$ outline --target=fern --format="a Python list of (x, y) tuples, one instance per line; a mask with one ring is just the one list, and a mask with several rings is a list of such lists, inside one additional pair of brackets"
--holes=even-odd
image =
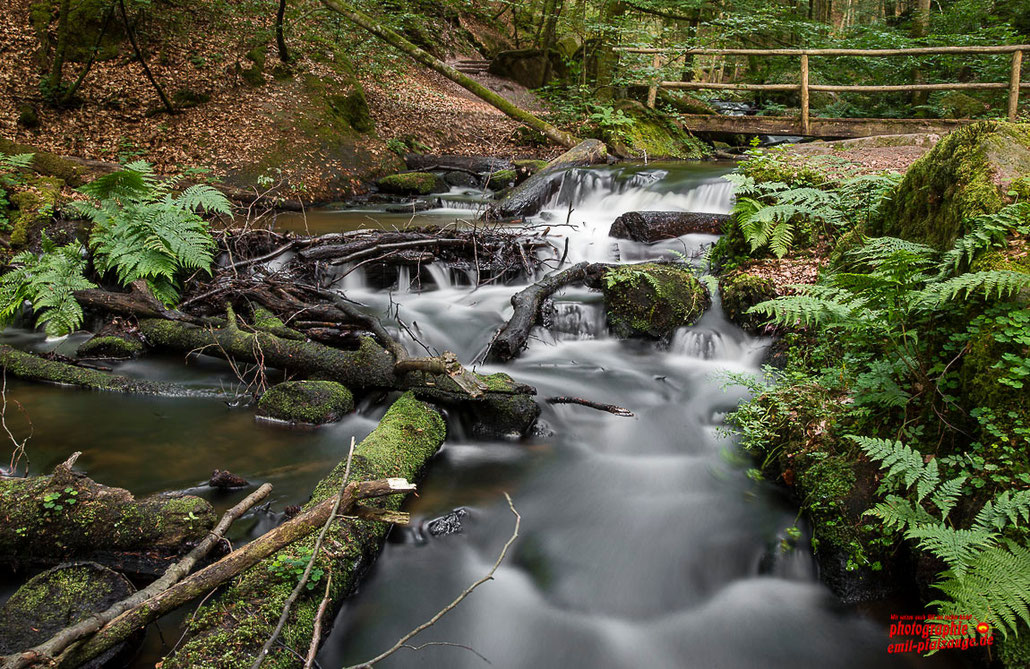
[(967, 226), (972, 228), (970, 232), (957, 240), (952, 248), (943, 256), (942, 271), (955, 271), (972, 263), (977, 256), (993, 248), (1003, 246), (1008, 235), (1013, 232), (1026, 236), (1030, 234), (1030, 202), (1017, 202), (1007, 206), (997, 213), (977, 217), (968, 222)]
[(938, 283), (933, 283), (914, 295), (914, 302), (926, 308), (932, 308), (953, 300), (960, 296), (967, 298), (975, 294), (981, 294), (987, 298), (993, 297), (1006, 298), (1030, 287), (1030, 274), (1006, 270), (996, 270), (962, 274)]
[(969, 615), (973, 620), (987, 622), (993, 627), (1001, 629), (1006, 639), (1009, 633), (1017, 634), (1020, 623), (1030, 626), (1030, 548), (1004, 541), (1003, 545), (991, 546), (979, 552), (970, 559), (962, 571), (950, 570), (941, 575), (945, 578), (934, 586), (945, 594), (948, 599), (931, 602), (944, 615)]
[[(918, 480), (924, 478), (926, 466), (923, 462), (923, 457), (921, 453), (896, 441), (853, 435), (848, 435), (870, 459), (881, 462), (881, 469), (888, 469), (886, 476), (888, 480), (899, 475), (904, 482), (904, 488), (909, 488)], [(933, 472), (937, 471), (935, 465)], [(922, 495), (919, 500), (926, 496)]]
[(177, 195), (172, 192), (176, 179), (158, 180), (149, 164), (140, 161), (127, 165), (125, 170), (101, 177), (80, 189), (95, 200), (93, 204), (79, 203), (77, 209), (95, 224), (88, 243), (94, 254), (94, 264), (100, 272), (113, 271), (121, 284), (126, 285), (140, 279), (145, 280), (153, 294), (165, 304), (172, 305), (178, 300), (178, 276), (185, 271), (194, 270), (209, 272), (214, 256), (215, 245), (206, 221), (197, 214), (197, 210), (231, 215), (231, 207), (224, 195), (207, 185), (193, 185)]
[(85, 262), (80, 245), (76, 243), (57, 248), (43, 232), (43, 253), (38, 256), (28, 251), (20, 253), (11, 261), (14, 268), (0, 278), (0, 325), (9, 325), (15, 319), (25, 301), (30, 301), (37, 316), (36, 327), (44, 327), (48, 336), (62, 336), (77, 329), (83, 321), (83, 311), (74, 296), (74, 291), (95, 288), (93, 283), (83, 277)]

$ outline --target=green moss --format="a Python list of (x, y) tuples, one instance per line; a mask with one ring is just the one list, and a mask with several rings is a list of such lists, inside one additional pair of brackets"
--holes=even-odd
[(40, 121), (38, 113), (35, 107), (27, 103), (23, 103), (18, 106), (18, 124), (27, 129), (35, 129), (40, 125)]
[(949, 247), (958, 237), (967, 232), (966, 221), (979, 215), (998, 212), (1009, 200), (1008, 193), (1014, 182), (1030, 173), (1030, 125), (983, 121), (965, 127), (946, 136), (929, 152), (910, 167), (903, 180), (883, 206), (879, 229), (880, 233), (929, 244), (943, 250)]
[(621, 100), (616, 103), (616, 108), (623, 111), (633, 120), (633, 124), (623, 130), (625, 142), (629, 149), (648, 158), (701, 159), (711, 154), (711, 147), (694, 137), (667, 117), (632, 100)]
[(999, 633), (995, 633), (995, 646), (998, 658), (1005, 669), (1025, 669), (1030, 666), (1030, 637), (1025, 628), (1020, 636), (1011, 635), (1006, 638)]
[(240, 70), (240, 74), (244, 81), (244, 82), (253, 87), (260, 87), (266, 83), (263, 72), (257, 65), (252, 66), (252, 67)]
[(31, 146), (14, 142), (0, 136), (0, 152), (8, 154), (19, 154), (30, 153), (34, 154), (32, 168), (37, 172), (43, 175), (55, 177), (74, 187), (82, 185), (84, 177), (90, 172), (87, 168), (48, 152), (38, 150)]
[(517, 172), (513, 169), (500, 170), (490, 173), (487, 182), (490, 189), (495, 190), (500, 190), (508, 187), (515, 183), (517, 179)]
[(80, 345), (75, 354), (80, 358), (107, 358), (116, 359), (133, 358), (143, 352), (144, 348), (141, 342), (137, 340), (118, 336), (95, 336)]
[(777, 295), (774, 284), (769, 279), (745, 273), (733, 273), (720, 279), (720, 291), (723, 309), (728, 319), (742, 328), (749, 331), (755, 331), (764, 324), (765, 318), (747, 312), (750, 308), (763, 301), (774, 299)]
[(309, 380), (305, 381), (287, 381), (272, 387), (261, 396), (258, 405), (258, 416), (285, 421), (318, 425), (337, 421), (354, 409), (353, 396), (347, 388), (337, 382)]
[(30, 381), (39, 381), (76, 386), (98, 390), (105, 390), (149, 394), (170, 394), (177, 390), (174, 386), (160, 382), (134, 379), (106, 373), (98, 370), (88, 369), (67, 364), (54, 360), (49, 360), (5, 346), (0, 346), (0, 364), (10, 375)]
[(182, 88), (173, 93), (171, 99), (176, 108), (182, 109), (194, 107), (208, 102), (212, 99), (209, 94), (188, 88)]
[(982, 101), (970, 95), (957, 91), (953, 91), (942, 96), (937, 103), (943, 112), (943, 118), (969, 119), (983, 117), (989, 110), (989, 106)]
[(546, 167), (549, 163), (545, 160), (529, 159), (514, 160), (513, 163), (516, 169), (531, 175)]
[(383, 192), (405, 195), (426, 195), (432, 193), (438, 189), (438, 180), (435, 174), (423, 172), (412, 172), (408, 173), (391, 175), (377, 181), (377, 185)]
[(254, 326), (263, 329), (279, 329), (286, 328), (284, 322), (267, 309), (260, 306), (253, 307), (252, 321)]
[(672, 265), (649, 264), (623, 266), (607, 270), (602, 280), (609, 325), (618, 336), (645, 336), (657, 338), (669, 336), (677, 327), (689, 325), (696, 321), (710, 304), (707, 290), (688, 270)]
[(248, 51), (244, 56), (253, 63), (259, 70), (263, 70), (265, 66), (267, 54), (267, 45), (258, 45)]
[(38, 233), (42, 226), (51, 221), (60, 199), (61, 190), (64, 184), (62, 180), (53, 177), (36, 176), (27, 178), (18, 191), (10, 195), (10, 201), (19, 213), (13, 217), (13, 226), (10, 240), (12, 247), (18, 248), (27, 245)]

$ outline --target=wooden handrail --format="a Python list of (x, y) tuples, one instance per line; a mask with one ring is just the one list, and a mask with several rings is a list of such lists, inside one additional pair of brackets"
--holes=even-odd
[[(1021, 83), (1023, 51), (1030, 51), (1030, 45), (984, 46), (920, 47), (900, 49), (731, 49), (697, 48), (680, 49), (668, 48), (617, 47), (617, 52), (653, 55), (652, 67), (659, 71), (663, 54), (675, 54), (677, 58), (689, 55), (727, 55), (800, 56), (800, 82), (796, 84), (751, 84), (666, 81), (653, 82), (648, 85), (648, 107), (655, 107), (658, 88), (702, 90), (763, 91), (799, 91), (801, 96), (801, 127), (803, 135), (810, 131), (810, 93), (814, 91), (829, 92), (862, 92), (867, 93), (957, 90), (1008, 90), (1008, 119), (1013, 122), (1017, 120), (1020, 89), (1030, 89), (1030, 83)], [(1006, 83), (981, 82), (895, 85), (835, 85), (811, 84), (809, 80), (809, 57), (814, 56), (854, 56), (875, 57), (921, 55), (944, 55), (949, 54), (1011, 54), (1010, 80)]]
[(982, 54), (1000, 54), (1030, 51), (1030, 45), (1000, 45), (994, 46), (919, 47), (896, 49), (739, 49), (693, 48), (681, 49), (669, 48), (615, 47), (616, 52), (649, 54), (674, 53), (678, 55), (746, 55), (769, 56), (854, 56), (883, 57), (913, 55)]

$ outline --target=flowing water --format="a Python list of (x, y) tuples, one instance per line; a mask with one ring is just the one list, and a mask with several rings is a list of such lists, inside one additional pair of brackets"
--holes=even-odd
[[(342, 609), (318, 659), (324, 668), (369, 659), (437, 611), (490, 569), (514, 524), (502, 492), (509, 492), (522, 518), (522, 534), (493, 579), (413, 643), (444, 642), (395, 655), (383, 667), (483, 667), (487, 657), (494, 667), (889, 667), (885, 625), (840, 605), (818, 581), (813, 558), (804, 545), (785, 554), (777, 547), (797, 512), (771, 485), (749, 480), (725, 428), (725, 416), (745, 395), (731, 375), (757, 375), (768, 341), (750, 337), (725, 320), (717, 299), (699, 323), (678, 332), (667, 345), (610, 338), (598, 294), (572, 287), (555, 297), (554, 327), (536, 331), (527, 351), (508, 366), (478, 365), (479, 372), (504, 371), (538, 389), (540, 397), (570, 395), (629, 408), (636, 415), (629, 419), (575, 405), (545, 405), (537, 434), (522, 441), (476, 441), (455, 425), (408, 508), (417, 520), (409, 529), (398, 528), (360, 590)], [(88, 393), (11, 383), (11, 391), (35, 424), (29, 451), (34, 472), (45, 471), (77, 449), (85, 453), (78, 463), (99, 481), (141, 493), (194, 488), (224, 509), (243, 494), (220, 496), (199, 485), (216, 466), (275, 486), (273, 509), (304, 501), (313, 484), (345, 454), (350, 436), (364, 437), (386, 407), (366, 405), (342, 423), (306, 432), (253, 423), (252, 412), (213, 399), (164, 399)], [(569, 260), (627, 262), (656, 257), (698, 259), (714, 236), (693, 235), (650, 246), (610, 239), (606, 231), (619, 213), (647, 209), (727, 212), (733, 193), (720, 177), (730, 166), (648, 166), (573, 170), (535, 222), (551, 226), (559, 250), (569, 237)], [(494, 332), (511, 314), (509, 299), (522, 285), (471, 286), (471, 276), (430, 265), (417, 272), (401, 271), (392, 291), (373, 290), (358, 269), (340, 282), (349, 297), (406, 323), (410, 349), (452, 350), (469, 365), (479, 359)], [(236, 380), (225, 363), (201, 356), (184, 369), (174, 358), (118, 363), (114, 371), (139, 377), (172, 379), (201, 388), (229, 388)], [(318, 213), (319, 229), (352, 229), (381, 216), (367, 212)], [(42, 350), (57, 345), (25, 332), (7, 331), (6, 341)], [(253, 536), (278, 518), (265, 513), (234, 530), (237, 538)], [(153, 633), (137, 666), (152, 666), (163, 650)], [(470, 213), (450, 211), (422, 216), (436, 223)], [(9, 414), (15, 431), (28, 429), (24, 417)], [(72, 351), (74, 340), (58, 344)]]

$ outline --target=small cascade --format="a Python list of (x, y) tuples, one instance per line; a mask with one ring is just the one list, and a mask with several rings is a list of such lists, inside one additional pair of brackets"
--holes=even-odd
[(563, 341), (574, 341), (595, 339), (603, 335), (606, 328), (606, 321), (602, 304), (587, 304), (576, 302), (556, 302), (553, 306), (553, 311), (548, 315), (547, 322), (549, 329), (556, 340)]
[(670, 344), (670, 353), (709, 360), (725, 358), (727, 353), (727, 345), (723, 333), (713, 330), (698, 328), (690, 328), (677, 331)]

